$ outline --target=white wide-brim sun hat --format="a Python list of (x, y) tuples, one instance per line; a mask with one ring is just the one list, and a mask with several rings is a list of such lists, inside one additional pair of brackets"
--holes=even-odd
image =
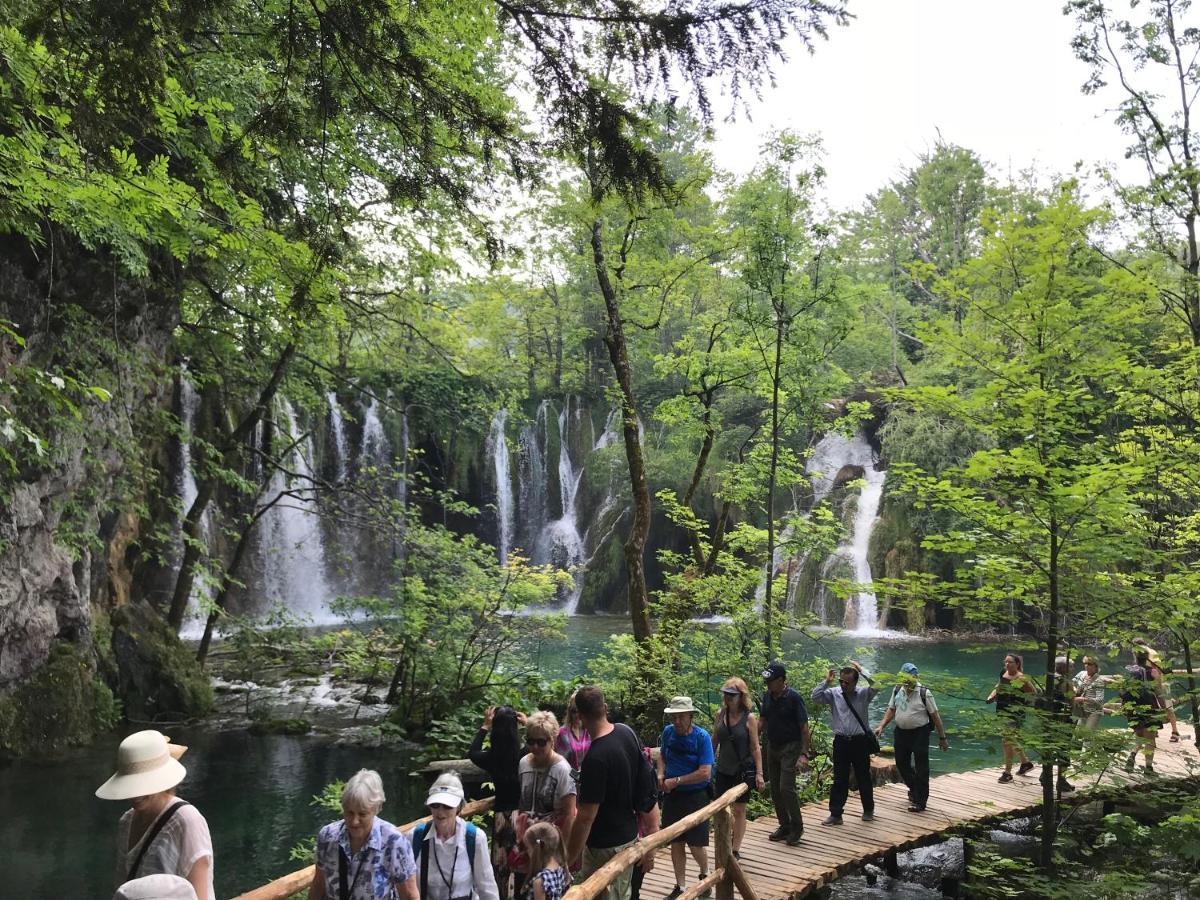
[(118, 751), (117, 772), (94, 792), (101, 799), (122, 800), (155, 794), (177, 786), (186, 777), (186, 769), (177, 760), (188, 749), (182, 745), (171, 744), (166, 736), (155, 730), (144, 730), (130, 735), (121, 742)]
[(142, 877), (126, 882), (119, 887), (114, 895), (112, 900), (196, 900), (197, 896), (191, 884), (184, 878), (171, 874), (155, 874)]
[(664, 715), (669, 715), (687, 713), (695, 714), (697, 711), (692, 702), (691, 698), (684, 696), (676, 696), (671, 700), (669, 705), (664, 710)]

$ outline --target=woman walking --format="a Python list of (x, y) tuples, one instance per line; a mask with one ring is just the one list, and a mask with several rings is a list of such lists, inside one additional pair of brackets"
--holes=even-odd
[(1122, 711), (1126, 717), (1135, 735), (1135, 747), (1126, 762), (1126, 772), (1134, 771), (1138, 750), (1143, 751), (1145, 775), (1155, 775), (1153, 762), (1158, 732), (1161, 728), (1165, 717), (1153, 688), (1153, 676), (1145, 664), (1148, 660), (1144, 653), (1135, 653), (1135, 664), (1126, 667), (1126, 675), (1121, 696)]
[[(523, 848), (525, 832), (538, 823), (546, 823), (557, 829), (564, 847), (576, 812), (576, 783), (566, 759), (555, 751), (551, 746), (560, 729), (553, 712), (539, 711), (529, 715), (526, 721), (526, 736), (530, 752), (521, 758), (518, 768), (520, 788), (518, 806), (513, 818), (518, 849)], [(530, 867), (529, 859), (522, 849), (510, 854), (509, 864), (514, 880), (514, 895), (520, 896), (526, 875), (537, 870)]]
[(196, 808), (176, 796), (176, 788), (186, 775), (186, 770), (178, 761), (188, 748), (170, 743), (169, 738), (154, 730), (144, 730), (126, 737), (119, 746), (117, 771), (95, 793), (100, 799), (129, 800), (131, 808), (123, 814), (118, 824), (117, 859), (117, 885), (144, 876), (161, 874), (178, 876), (189, 881), (199, 900), (217, 900), (213, 884), (213, 849), (207, 822)]
[[(524, 750), (518, 733), (519, 720), (524, 717), (509, 706), (487, 707), (481, 725), (468, 752), (469, 759), (491, 776), (495, 787), (492, 833), (492, 865), (500, 900), (506, 900), (509, 895), (509, 855), (517, 845), (513, 814), (518, 805), (520, 788), (518, 766)], [(489, 749), (483, 749), (483, 741), (490, 735)]]
[(584, 727), (575, 704), (575, 697), (573, 693), (567, 705), (565, 716), (566, 722), (559, 730), (555, 741), (554, 750), (566, 760), (573, 774), (577, 776), (583, 758), (591, 744), (591, 738)]
[(316, 872), (308, 894), (308, 900), (418, 900), (416, 870), (410, 841), (393, 825), (377, 816), (386, 800), (379, 773), (363, 768), (346, 783), (341, 796), (343, 820), (324, 826), (318, 833), (315, 856)]
[(1010, 653), (1004, 657), (1004, 668), (995, 687), (985, 702), (996, 704), (997, 713), (1002, 717), (1002, 741), (1004, 770), (998, 779), (1002, 784), (1013, 781), (1012, 764), (1019, 757), (1020, 763), (1017, 774), (1026, 775), (1033, 767), (1018, 740), (1025, 713), (1036, 691), (1032, 678), (1023, 672), (1023, 660), (1018, 654)]
[(1076, 725), (1077, 735), (1097, 731), (1102, 716), (1105, 699), (1105, 686), (1108, 682), (1108, 678), (1100, 674), (1098, 659), (1086, 655), (1083, 659), (1083, 669), (1074, 676), (1075, 695), (1072, 702), (1072, 710)]
[(463, 819), (460, 814), (465, 803), (465, 793), (460, 779), (455, 773), (444, 773), (435, 780), (428, 791), (426, 803), (432, 820), (413, 828), (411, 836), (418, 877), (420, 900), (499, 900), (498, 888), (489, 859), (487, 840), (480, 829)]
[(738, 784), (745, 783), (750, 787), (733, 806), (733, 827), (732, 846), (734, 855), (738, 859), (746, 828), (746, 805), (753, 790), (762, 790), (764, 786), (763, 764), (759, 736), (758, 718), (752, 713), (748, 687), (744, 680), (735, 676), (728, 679), (721, 688), (722, 706), (716, 717), (712, 739), (716, 762), (715, 789), (718, 796)]

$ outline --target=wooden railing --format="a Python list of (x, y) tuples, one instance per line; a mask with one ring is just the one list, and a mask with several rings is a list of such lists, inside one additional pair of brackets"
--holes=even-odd
[[(310, 866), (277, 879), (261, 887), (241, 895), (233, 900), (285, 900), (300, 891), (305, 891), (310, 887), (315, 876), (315, 866)], [(494, 802), (494, 796), (484, 799), (467, 803), (461, 812), (463, 818), (484, 813), (490, 811)], [(396, 827), (403, 832), (409, 832), (417, 826), (431, 820), (429, 815)]]
[(654, 853), (697, 825), (711, 818), (714, 826), (714, 869), (706, 878), (683, 893), (677, 900), (694, 900), (703, 892), (715, 886), (717, 900), (732, 900), (735, 885), (744, 900), (758, 900), (755, 893), (733, 854), (732, 841), (732, 815), (729, 809), (748, 789), (744, 783), (732, 788), (702, 808), (666, 828), (644, 838), (616, 854), (613, 858), (584, 881), (571, 887), (564, 896), (564, 900), (592, 900), (607, 889), (625, 870), (641, 862), (644, 857)]

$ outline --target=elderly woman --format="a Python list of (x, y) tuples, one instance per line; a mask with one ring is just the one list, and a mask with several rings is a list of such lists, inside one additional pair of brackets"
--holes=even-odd
[[(671, 721), (662, 732), (657, 766), (659, 787), (663, 794), (662, 828), (666, 828), (702, 808), (708, 801), (707, 791), (714, 762), (713, 744), (710, 734), (694, 723), (695, 709), (690, 698), (677, 695), (663, 712)], [(709, 841), (709, 823), (707, 819), (678, 836), (671, 844), (671, 853), (676, 885), (665, 900), (673, 900), (685, 891), (686, 883), (686, 844), (698, 864), (700, 881), (708, 876), (707, 848)]]
[(377, 816), (386, 799), (378, 772), (362, 769), (345, 784), (341, 799), (343, 820), (324, 826), (318, 834), (316, 849), (316, 871), (308, 896), (309, 900), (394, 900), (398, 898), (417, 900), (416, 869), (409, 840), (392, 824)]
[(95, 793), (100, 799), (129, 800), (131, 808), (123, 814), (118, 824), (117, 885), (147, 875), (175, 875), (188, 880), (200, 900), (217, 900), (213, 884), (213, 852), (210, 834), (205, 819), (195, 807), (177, 797), (175, 790), (187, 773), (178, 760), (188, 748), (173, 744), (157, 730), (135, 732), (123, 740), (118, 750), (117, 771)]
[(437, 778), (429, 790), (426, 802), (432, 820), (417, 826), (412, 833), (412, 844), (419, 871), (420, 900), (461, 900), (468, 897), (477, 900), (499, 900), (499, 893), (490, 861), (486, 837), (480, 829), (459, 816), (466, 799), (463, 786), (457, 774), (445, 773)]
[(523, 849), (524, 834), (530, 826), (539, 822), (548, 822), (558, 828), (564, 847), (576, 812), (576, 785), (569, 762), (552, 747), (560, 728), (553, 712), (539, 711), (528, 715), (526, 722), (526, 741), (531, 751), (521, 758), (518, 767), (520, 791), (517, 809), (514, 818), (518, 850), (510, 856), (510, 866), (514, 874), (517, 895), (521, 894), (522, 883), (528, 872), (528, 860)]

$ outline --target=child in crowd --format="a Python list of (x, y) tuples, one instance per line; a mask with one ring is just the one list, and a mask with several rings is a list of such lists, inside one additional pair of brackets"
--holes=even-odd
[(528, 857), (533, 889), (533, 900), (561, 900), (569, 881), (561, 838), (558, 830), (551, 822), (537, 822), (526, 830), (523, 840), (525, 851)]

